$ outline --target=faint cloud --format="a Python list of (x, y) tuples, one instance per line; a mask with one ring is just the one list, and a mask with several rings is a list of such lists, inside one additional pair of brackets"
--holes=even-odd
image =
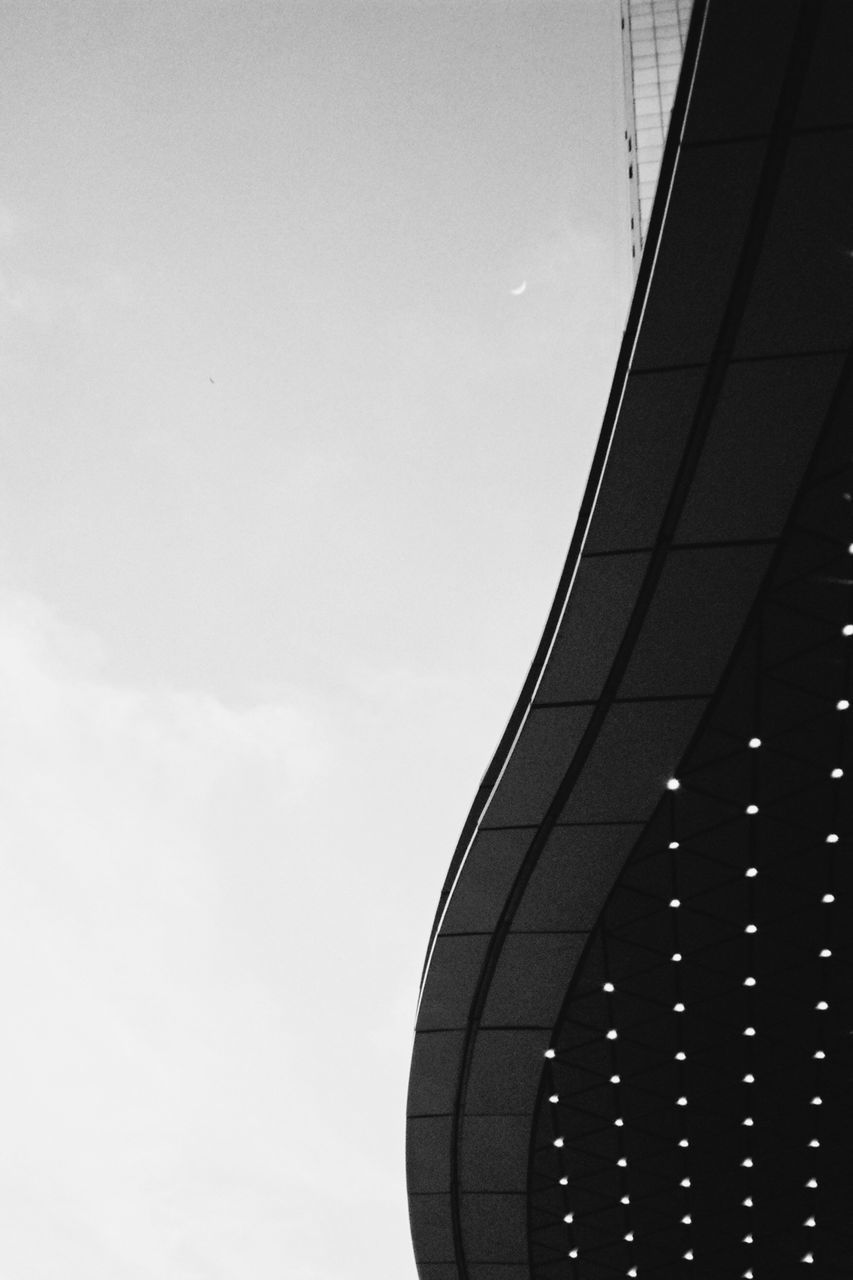
[(96, 262), (82, 266), (68, 262), (52, 272), (33, 260), (33, 249), (23, 234), (23, 224), (19, 216), (0, 201), (0, 249), (4, 250), (5, 261), (0, 266), (0, 321), (22, 320), (39, 327), (46, 327), (62, 322), (87, 329), (105, 321), (111, 313), (131, 307), (137, 300), (138, 288), (132, 272), (115, 264)]
[(18, 231), (19, 227), (19, 219), (6, 204), (0, 201), (0, 245), (7, 244), (14, 238)]
[[(290, 915), (314, 794), (330, 762), (322, 725), (304, 712), (279, 703), (236, 709), (195, 691), (144, 691), (111, 683), (102, 677), (103, 651), (97, 639), (66, 626), (33, 596), (5, 590), (0, 597), (0, 796), (5, 830), (0, 883), (0, 988), (7, 1038), (2, 1069), (0, 1187), (15, 1186), (15, 1195), (0, 1197), (0, 1273), (19, 1276), (61, 1274), (68, 1280), (217, 1277), (272, 1279), (292, 1256), (295, 1277), (314, 1273), (298, 1266), (317, 1246), (290, 1206), (320, 1192), (328, 1157), (313, 1146), (324, 1103), (302, 1040), (307, 1034), (299, 982), (284, 986), (277, 978), (274, 947), (294, 974), (292, 942), (304, 950), (304, 929)], [(355, 1152), (342, 1151), (339, 1168), (356, 1170)], [(263, 950), (253, 935), (274, 930)]]

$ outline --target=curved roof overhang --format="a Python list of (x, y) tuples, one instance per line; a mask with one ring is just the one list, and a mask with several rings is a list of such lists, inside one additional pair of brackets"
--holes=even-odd
[[(702, 3), (696, 3), (645, 250), (603, 427), (566, 565), (531, 671), (467, 819), (441, 897), (422, 983), (408, 1102), (408, 1178), (414, 1247), (422, 1280), (525, 1280), (542, 1272), (531, 1233), (531, 1196), (536, 1190), (536, 1135), (549, 1065), (544, 1057), (565, 1015), (564, 1003), (624, 868), (643, 840), (706, 718), (785, 546), (792, 510), (813, 470), (817, 446), (848, 412), (853, 311), (853, 97), (849, 50), (853, 45), (853, 8), (844, 2)], [(577, 1276), (619, 1274), (619, 1270), (578, 1270)]]

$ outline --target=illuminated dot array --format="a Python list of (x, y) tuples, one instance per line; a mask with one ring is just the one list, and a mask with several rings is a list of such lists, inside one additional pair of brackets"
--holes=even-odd
[[(568, 1280), (583, 1280), (583, 1258), (593, 1267), (601, 1231), (601, 1203), (584, 1188), (585, 1166), (570, 1147), (572, 1124), (579, 1125), (581, 1155), (589, 1143), (583, 1134), (601, 1131), (603, 1107), (612, 1133), (613, 1213), (606, 1220), (625, 1251), (622, 1275), (655, 1274), (643, 1261), (642, 1247), (648, 1230), (643, 1214), (648, 1192), (641, 1153), (654, 1136), (656, 1169), (670, 1169), (673, 1189), (681, 1199), (673, 1219), (682, 1236), (668, 1266), (704, 1261), (703, 1244), (692, 1233), (703, 1212), (701, 1195), (694, 1205), (709, 1133), (724, 1126), (709, 1120), (734, 1070), (741, 1101), (736, 1120), (740, 1139), (732, 1142), (733, 1168), (738, 1171), (738, 1231), (739, 1265), (717, 1271), (749, 1279), (774, 1273), (764, 1260), (771, 1243), (755, 1205), (767, 1206), (760, 1193), (775, 1160), (763, 1158), (770, 1134), (766, 1098), (777, 1070), (771, 1047), (780, 1031), (767, 1017), (779, 990), (767, 965), (779, 950), (778, 921), (788, 913), (812, 911), (814, 937), (810, 953), (815, 966), (810, 1005), (813, 1027), (811, 1043), (799, 1047), (800, 1058), (810, 1061), (809, 1089), (785, 1100), (784, 1112), (797, 1105), (814, 1119), (799, 1148), (813, 1164), (800, 1174), (802, 1193), (819, 1203), (821, 1143), (816, 1123), (831, 1106), (821, 1073), (826, 1070), (825, 1027), (834, 1016), (831, 989), (817, 975), (828, 974), (833, 953), (834, 915), (846, 901), (831, 871), (846, 836), (840, 807), (826, 802), (823, 830), (814, 834), (807, 867), (819, 869), (801, 890), (787, 872), (777, 875), (775, 859), (790, 856), (776, 848), (778, 782), (774, 787), (774, 769), (786, 764), (793, 750), (763, 719), (758, 708), (753, 731), (736, 739), (744, 760), (738, 810), (729, 835), (721, 820), (717, 845), (704, 837), (696, 842), (693, 771), (688, 760), (678, 773), (662, 779), (661, 825), (669, 827), (657, 847), (670, 861), (644, 891), (637, 875), (629, 882), (636, 895), (614, 928), (615, 948), (622, 931), (631, 941), (638, 964), (646, 946), (651, 974), (654, 953), (670, 967), (656, 1002), (646, 995), (645, 975), (601, 978), (599, 989), (607, 1014), (587, 1014), (581, 997), (577, 1024), (579, 1053), (589, 1041), (591, 1019), (598, 1015), (608, 1097), (599, 1094), (590, 1075), (590, 1100), (559, 1087), (547, 1095), (557, 1132), (552, 1140), (562, 1166), (554, 1177), (566, 1202), (561, 1221), (569, 1234), (565, 1255), (573, 1262)], [(721, 915), (714, 927), (732, 955), (739, 944), (743, 965), (725, 997), (705, 1013), (710, 998), (702, 987), (717, 962), (709, 921), (725, 890), (733, 919)], [(820, 1252), (795, 1234), (797, 1229), (818, 1243), (823, 1219), (817, 1209), (806, 1209), (794, 1220), (783, 1219), (778, 1234), (790, 1261), (813, 1266)], [(660, 1087), (651, 1065), (636, 1073), (651, 1045), (646, 1029), (654, 1002), (668, 1051), (671, 1092), (655, 1112), (655, 1088)], [(841, 720), (825, 721), (825, 732), (836, 744), (821, 776), (837, 797), (845, 776)], [(725, 1047), (711, 1051), (695, 1036), (694, 1015), (705, 1030), (717, 1018)], [(652, 897), (665, 884), (660, 900), (668, 918), (643, 933), (642, 895), (649, 898), (648, 919), (654, 916)], [(577, 1054), (568, 1044), (546, 1053), (556, 1071), (573, 1069)], [(847, 687), (826, 700), (827, 716), (850, 709)], [(733, 860), (730, 847), (744, 850), (727, 883), (723, 871)], [(835, 633), (839, 644), (853, 635), (853, 623), (844, 622)], [(644, 855), (655, 870), (665, 865), (652, 846)], [(638, 993), (651, 1011), (643, 1017), (633, 1011)], [(585, 1223), (596, 1226), (586, 1253)], [(695, 873), (704, 866), (710, 897)], [(667, 1163), (662, 1152), (667, 1141), (675, 1154)], [(710, 1052), (720, 1084), (705, 1064)], [(643, 1139), (638, 1147), (633, 1128), (638, 1122)]]

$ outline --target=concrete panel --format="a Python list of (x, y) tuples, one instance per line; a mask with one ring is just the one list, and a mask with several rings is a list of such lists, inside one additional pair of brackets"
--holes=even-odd
[(684, 369), (632, 375), (628, 378), (602, 486), (598, 493), (584, 552), (593, 553), (651, 546), (655, 542), (696, 408), (704, 376), (704, 369)]
[(827, 134), (807, 134), (791, 140), (779, 189), (737, 339), (735, 355), (740, 358), (780, 353), (846, 349), (853, 340), (853, 273), (850, 256), (853, 244), (850, 210), (853, 205), (853, 138), (849, 129)]
[(733, 365), (728, 371), (675, 536), (676, 543), (776, 538), (782, 529), (835, 390), (841, 366), (841, 356), (811, 356)]
[(765, 151), (764, 141), (746, 141), (688, 151), (682, 154), (643, 321), (635, 353), (634, 369), (706, 362), (711, 355), (729, 297), (732, 275), (739, 259), (749, 221)]
[(489, 1026), (533, 1025), (551, 1027), (556, 1019), (567, 984), (586, 942), (587, 933), (546, 934), (511, 934), (505, 940), (485, 1005), (482, 1022)]
[(474, 931), (492, 932), (501, 914), (513, 882), (534, 834), (532, 829), (524, 830), (480, 831), (475, 838), (467, 856), (462, 873), (453, 892), (442, 926), (442, 935)]
[(446, 1191), (449, 1185), (450, 1173), (450, 1151), (452, 1120), (450, 1115), (417, 1117), (410, 1120), (407, 1129), (407, 1150), (406, 1154), (407, 1184), (410, 1195), (432, 1193)]
[(411, 1116), (443, 1114), (452, 1112), (455, 1100), (464, 1033), (460, 1031), (440, 1031), (424, 1032), (418, 1031), (415, 1038), (412, 1068), (410, 1078), (407, 1114)]
[(461, 1196), (462, 1232), (466, 1255), (472, 1262), (493, 1262), (526, 1263), (528, 1255), (526, 1228), (526, 1196), (522, 1194), (514, 1195), (496, 1195), (470, 1194)]
[(591, 557), (582, 560), (573, 586), (570, 600), (536, 697), (536, 703), (596, 698), (600, 694), (628, 622), (650, 558), (646, 553)]
[(534, 870), (514, 920), (515, 929), (589, 930), (594, 926), (604, 899), (608, 894), (628, 855), (642, 831), (642, 825), (613, 825), (603, 826), (558, 827), (553, 830)]
[(488, 936), (441, 936), (437, 938), (422, 995), (417, 1024), (419, 1030), (464, 1028), (468, 1020), (471, 1002), (489, 940)]
[(623, 698), (712, 693), (735, 644), (770, 561), (773, 547), (759, 546), (674, 550), (667, 558), (617, 696)]
[(479, 1115), (465, 1117), (461, 1147), (461, 1184), (463, 1192), (525, 1192), (527, 1185), (527, 1170), (530, 1139), (530, 1120), (528, 1116)]
[(449, 1194), (441, 1195), (414, 1195), (409, 1197), (409, 1208), (410, 1224), (415, 1255), (422, 1262), (452, 1263), (455, 1255)]
[(853, 46), (853, 8), (848, 0), (825, 0), (817, 41), (811, 60), (801, 98), (797, 119), (797, 128), (809, 129), (853, 124), (853, 78), (850, 65), (850, 51)]
[(541, 821), (568, 766), (591, 715), (590, 707), (533, 709), (525, 723), (495, 795), (482, 822), (484, 829), (500, 826), (537, 824)]
[(624, 703), (612, 706), (561, 816), (563, 822), (645, 821), (655, 808), (682, 756), (705, 708), (708, 699), (688, 699), (683, 701)]
[[(771, 128), (800, 10), (798, 0), (751, 0), (748, 4), (731, 5), (726, 12), (712, 5), (704, 28), (702, 59), (693, 88), (685, 137), (685, 144), (768, 133)], [(703, 73), (703, 67), (713, 68), (711, 74)]]
[(480, 1030), (476, 1037), (465, 1104), (468, 1114), (525, 1114), (532, 1108), (544, 1062), (544, 1052), (549, 1046), (550, 1034), (548, 1030), (501, 1030)]

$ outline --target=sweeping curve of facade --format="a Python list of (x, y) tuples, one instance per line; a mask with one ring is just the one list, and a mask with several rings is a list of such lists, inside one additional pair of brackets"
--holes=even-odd
[(845, 0), (696, 0), (629, 319), (591, 475), (556, 598), (523, 691), (471, 808), (442, 892), (422, 982), (408, 1100), (408, 1176), (412, 1237), (421, 1280), (608, 1280), (616, 1276), (705, 1279), (853, 1275), (851, 1146), (853, 1119), (853, 479), (853, 7)]

